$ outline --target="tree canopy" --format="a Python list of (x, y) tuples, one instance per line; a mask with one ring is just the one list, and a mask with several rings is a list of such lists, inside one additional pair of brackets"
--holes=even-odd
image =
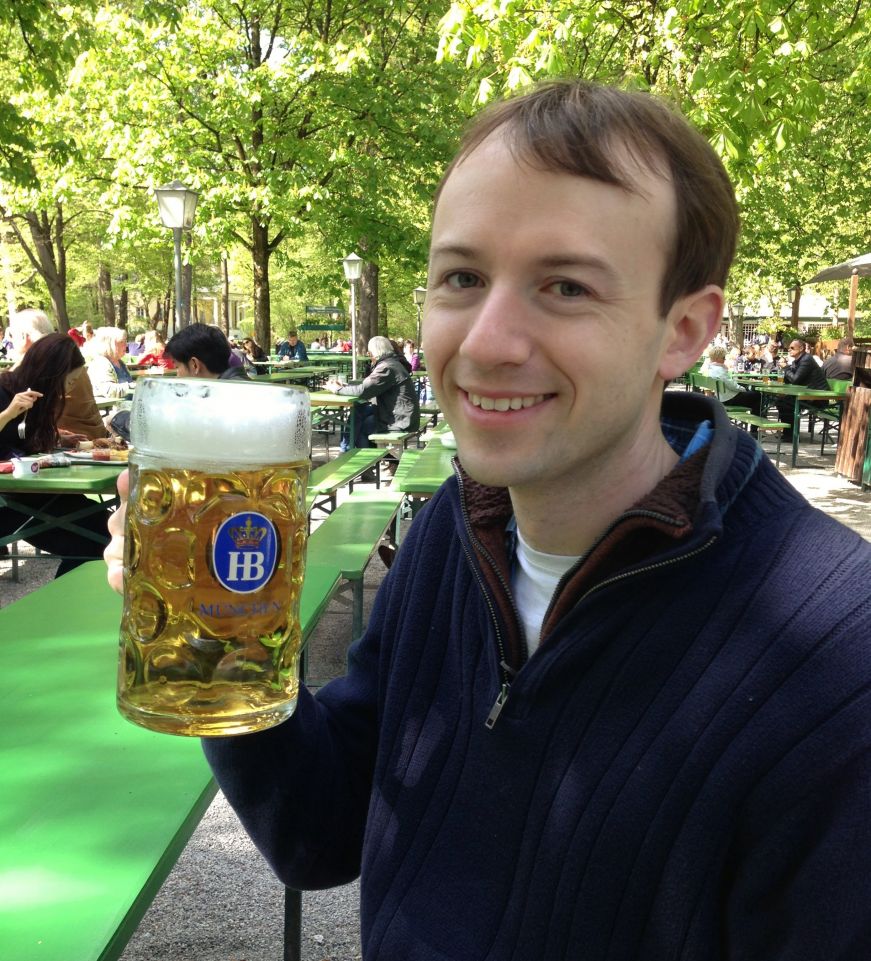
[(869, 32), (860, 2), (705, 0), (649, 1), (559, 0), (534, 8), (513, 0), (389, 0), (200, 0), (189, 2), (73, 0), (61, 7), (44, 0), (23, 0), (0, 10), (0, 31), (9, 52), (0, 69), (9, 97), (0, 107), (0, 210), (17, 267), (4, 272), (16, 301), (50, 302), (60, 321), (80, 322), (98, 307), (98, 275), (137, 291), (143, 303), (172, 299), (171, 244), (157, 217), (153, 187), (177, 177), (200, 192), (195, 227), (184, 253), (196, 287), (215, 283), (224, 263), (249, 295), (256, 337), (264, 343), (302, 317), (305, 302), (343, 303), (347, 293), (338, 259), (354, 248), (367, 262), (368, 328), (413, 334), (416, 319), (410, 290), (424, 282), (430, 197), (465, 120), (484, 103), (546, 77), (571, 75), (648, 90), (674, 100), (718, 150), (733, 177), (743, 217), (743, 232), (731, 286), (732, 299), (781, 298), (821, 267), (869, 250), (867, 177)]

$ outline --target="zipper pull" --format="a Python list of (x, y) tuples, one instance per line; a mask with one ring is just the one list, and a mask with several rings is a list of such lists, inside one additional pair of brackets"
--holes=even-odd
[(489, 730), (493, 729), (507, 699), (510, 688), (510, 684), (506, 682), (501, 685), (500, 691), (494, 704), (493, 705), (485, 722), (485, 727)]

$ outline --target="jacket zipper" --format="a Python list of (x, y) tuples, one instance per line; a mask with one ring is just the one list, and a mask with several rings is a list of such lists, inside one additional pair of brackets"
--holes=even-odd
[[(485, 726), (490, 730), (494, 726), (507, 699), (510, 690), (512, 670), (507, 662), (504, 640), (500, 628), (497, 614), (489, 595), (488, 589), (468, 548), (463, 543), (463, 550), (484, 597), (494, 626), (502, 680), (499, 692), (485, 722)], [(519, 616), (511, 596), (510, 589), (492, 557), (473, 533), (465, 502), (463, 479), (455, 463), (454, 470), (460, 489), (460, 504), (467, 535), (470, 541), (475, 544), (492, 568), (508, 600), (515, 618), (519, 624)]]

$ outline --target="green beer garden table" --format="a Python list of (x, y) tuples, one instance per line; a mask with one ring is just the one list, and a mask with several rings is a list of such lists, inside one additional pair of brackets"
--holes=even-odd
[(107, 585), (105, 564), (93, 561), (80, 567), (0, 611), (0, 673), (4, 688), (0, 712), (0, 955), (6, 961), (106, 961), (117, 958), (217, 790), (197, 740), (151, 733), (123, 719), (115, 707), (115, 693), (121, 599)]
[[(153, 733), (128, 722), (116, 710), (115, 695), (121, 598), (108, 586), (103, 562), (87, 563), (0, 611), (0, 674), (5, 684), (0, 703), (0, 958), (4, 961), (113, 961), (117, 959), (217, 791), (197, 739)], [(301, 600), (302, 637), (307, 638), (340, 583), (339, 572), (308, 565)], [(193, 895), (188, 910), (198, 910)]]

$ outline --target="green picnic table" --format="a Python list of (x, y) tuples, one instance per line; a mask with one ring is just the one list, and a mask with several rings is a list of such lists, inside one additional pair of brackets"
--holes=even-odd
[(443, 446), (438, 433), (430, 441), (424, 449), (420, 451), (407, 471), (399, 479), (398, 486), (400, 490), (412, 497), (429, 499), (452, 473), (452, 463), (457, 451), (453, 448)]
[[(117, 504), (116, 484), (119, 473), (127, 466), (126, 462), (84, 463), (65, 468), (45, 468), (33, 477), (14, 478), (11, 474), (0, 474), (0, 502), (22, 514), (22, 526), (28, 516), (34, 518), (27, 526), (27, 535), (39, 534), (54, 528), (61, 528), (72, 531), (91, 540), (96, 539), (93, 533), (75, 523), (83, 517)], [(43, 495), (77, 493), (95, 496), (88, 507), (73, 514), (57, 517), (42, 511), (33, 512), (30, 507), (15, 500), (16, 493), (39, 494)], [(9, 544), (24, 537), (20, 528), (15, 533), (0, 537), (0, 546)]]
[(116, 709), (115, 696), (121, 599), (108, 586), (103, 562), (85, 564), (0, 611), (0, 674), (4, 679), (4, 695), (0, 702), (0, 938), (3, 961), (107, 961), (117, 958), (216, 791), (197, 740), (151, 733), (124, 720)]
[(844, 395), (835, 391), (825, 390), (815, 390), (799, 385), (780, 383), (754, 384), (753, 389), (763, 394), (763, 417), (767, 406), (766, 401), (767, 397), (780, 397), (793, 398), (794, 406), (792, 441), (791, 466), (796, 467), (799, 443), (801, 403), (809, 401), (821, 401), (829, 403), (841, 403), (844, 399)]
[[(115, 698), (121, 599), (107, 584), (105, 564), (92, 561), (0, 610), (0, 673), (5, 683), (0, 709), (0, 955), (4, 961), (113, 961), (117, 959), (217, 791), (197, 739), (153, 733), (128, 722), (117, 712)], [(341, 582), (338, 570), (308, 565), (301, 598), (302, 634), (306, 640)], [(189, 914), (197, 912), (196, 895), (190, 892)]]

